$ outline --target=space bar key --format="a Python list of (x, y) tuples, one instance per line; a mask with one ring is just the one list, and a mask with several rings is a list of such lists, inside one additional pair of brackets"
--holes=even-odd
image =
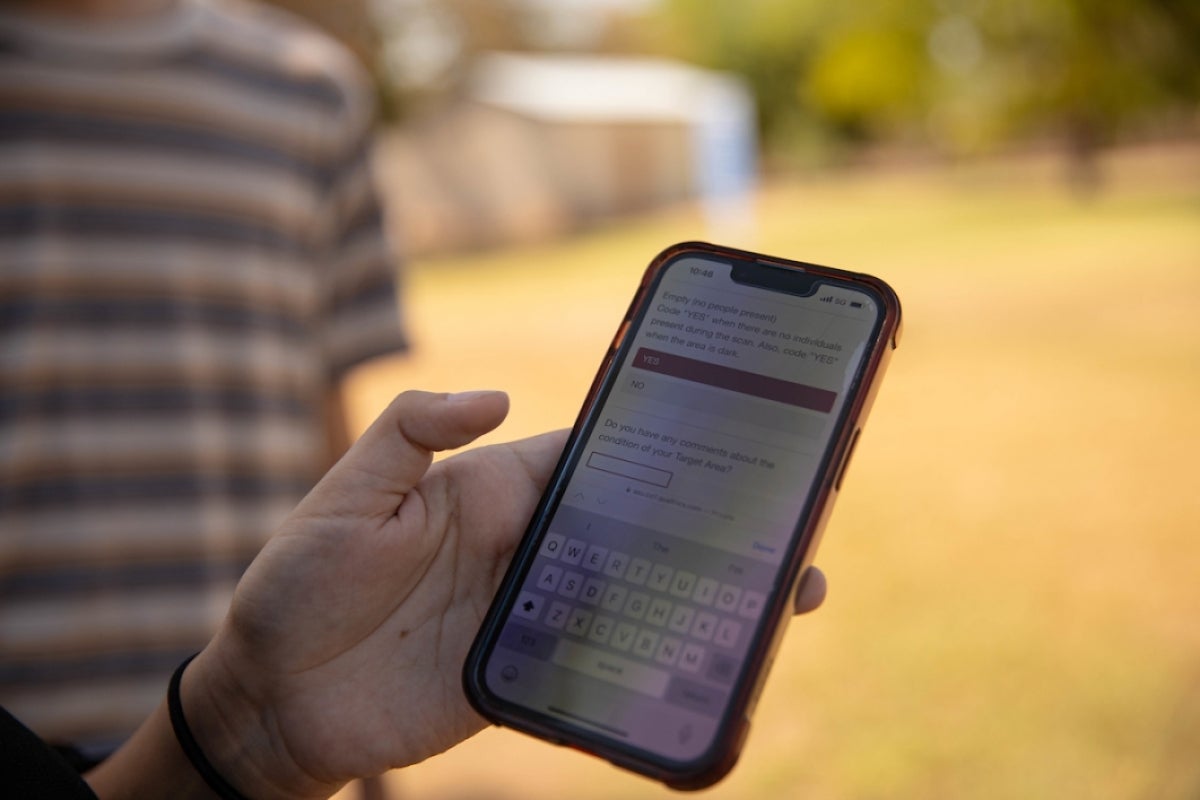
[(599, 649), (565, 639), (560, 639), (551, 659), (554, 664), (660, 699), (665, 695), (670, 677), (669, 673)]

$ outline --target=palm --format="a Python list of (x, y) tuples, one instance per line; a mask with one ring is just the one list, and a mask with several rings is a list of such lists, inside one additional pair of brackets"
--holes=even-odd
[[(561, 447), (562, 436), (551, 434), (516, 443), (478, 449), (435, 464), (409, 493), (396, 493), (391, 474), (341, 466), (311, 493), (268, 546), (240, 585), (225, 633), (227, 650), (272, 680), (245, 690), (272, 710), (289, 756), (313, 778), (328, 784), (420, 761), (451, 746), (484, 726), (463, 697), (460, 675), (466, 652)], [(382, 494), (393, 496), (392, 502), (369, 507)]]

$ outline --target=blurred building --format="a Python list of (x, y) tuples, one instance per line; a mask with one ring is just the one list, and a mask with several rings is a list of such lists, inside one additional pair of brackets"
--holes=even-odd
[(491, 53), (476, 58), (460, 99), (445, 111), (389, 135), (381, 163), (400, 233), (409, 252), (422, 253), (545, 238), (616, 217), (691, 200), (702, 202), (712, 228), (745, 227), (750, 217), (749, 195), (756, 176), (757, 154), (754, 104), (748, 89), (735, 77), (661, 59)]

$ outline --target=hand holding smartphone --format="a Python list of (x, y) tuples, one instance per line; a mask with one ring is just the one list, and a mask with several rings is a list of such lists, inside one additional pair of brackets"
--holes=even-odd
[(571, 745), (679, 789), (704, 788), (725, 776), (737, 759), (755, 702), (791, 611), (797, 580), (809, 563), (900, 328), (900, 303), (888, 285), (869, 276), (700, 243), (684, 243), (665, 250), (651, 263), (590, 390), (566, 448), (467, 659), (463, 679), (469, 700), (486, 718), (555, 742)]

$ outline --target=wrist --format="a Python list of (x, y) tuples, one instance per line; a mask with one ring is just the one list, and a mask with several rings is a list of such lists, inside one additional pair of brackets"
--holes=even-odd
[(181, 687), (183, 674), (194, 659), (194, 655), (181, 662), (170, 679), (167, 696), (167, 704), (169, 719), (175, 739), (191, 768), (216, 795), (223, 800), (249, 800), (218, 771), (198, 744), (185, 715), (182, 706)]
[[(276, 715), (268, 698), (243, 681), (235, 668), (223, 659), (215, 646), (211, 644), (187, 665), (182, 674), (179, 689), (180, 711), (199, 756), (187, 755), (194, 769), (203, 775), (203, 762), (233, 790), (244, 797), (259, 800), (282, 798), (327, 797), (339, 787), (314, 780), (290, 755)], [(205, 778), (210, 785), (215, 781)]]

